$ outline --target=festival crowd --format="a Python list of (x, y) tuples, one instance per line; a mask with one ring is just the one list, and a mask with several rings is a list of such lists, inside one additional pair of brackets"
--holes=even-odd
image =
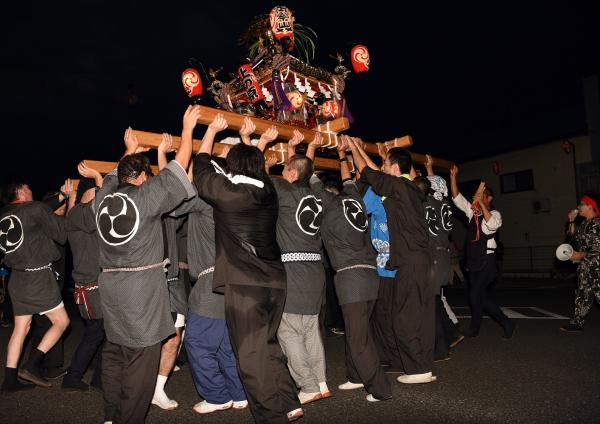
[[(66, 391), (103, 390), (105, 422), (142, 423), (151, 404), (170, 411), (179, 405), (165, 393), (165, 385), (183, 349), (200, 401), (192, 409), (199, 414), (248, 407), (257, 423), (283, 423), (303, 417), (302, 405), (331, 397), (325, 359), (323, 313), (338, 301), (343, 320), (346, 378), (338, 390), (364, 390), (369, 403), (392, 399), (391, 373), (399, 384), (426, 384), (436, 381), (433, 363), (449, 359), (449, 351), (467, 337), (478, 337), (484, 311), (502, 327), (502, 338), (510, 340), (516, 327), (490, 296), (488, 289), (498, 276), (495, 234), (502, 225), (502, 215), (492, 207), (493, 191), (482, 185), (469, 201), (458, 189), (456, 166), (450, 170), (450, 191), (443, 177), (435, 175), (429, 156), (423, 177), (414, 167), (410, 152), (402, 148), (380, 149), (383, 166), (379, 166), (366, 154), (361, 139), (341, 135), (337, 149), (341, 173), (315, 174), (313, 160), (323, 141), (319, 134), (309, 142), (305, 154), (295, 153), (304, 136), (297, 130), (288, 142), (287, 160), (280, 177), (268, 175), (276, 159), (263, 151), (279, 136), (274, 126), (252, 141), (256, 128), (251, 119), (245, 119), (238, 144), (224, 148), (219, 156), (212, 156), (216, 135), (229, 126), (221, 114), (206, 128), (198, 154), (192, 155), (192, 137), (200, 115), (198, 106), (190, 106), (184, 114), (181, 142), (171, 162), (166, 157), (173, 149), (171, 137), (165, 133), (158, 149), (158, 173), (154, 175), (149, 161), (131, 128), (124, 133), (125, 151), (116, 169), (104, 176), (82, 163), (77, 168), (82, 177), (75, 189), (71, 180), (42, 202), (35, 201), (25, 179), (14, 179), (3, 187), (3, 207), (0, 211), (0, 244), (4, 265), (11, 269), (8, 289), (14, 312), (14, 327), (8, 345), (2, 392), (13, 395), (36, 386), (50, 387), (52, 378), (65, 374), (61, 386)], [(580, 262), (575, 318), (564, 330), (580, 332), (595, 295), (600, 302), (600, 224), (597, 195), (587, 194), (569, 218), (569, 233), (577, 247), (573, 259)], [(64, 259), (67, 240), (72, 254), (75, 301), (86, 327), (66, 373), (47, 363), (70, 323), (55, 272), (57, 262)], [(471, 311), (470, 326), (462, 331), (441, 290), (458, 273), (450, 239), (453, 207), (465, 215), (468, 225), (465, 251)], [(40, 337), (33, 338), (27, 360), (20, 359), (33, 320)], [(82, 379), (93, 362), (95, 371), (89, 384)], [(346, 153), (351, 151), (355, 172), (353, 179)], [(336, 297), (328, 295), (332, 284)], [(37, 324), (42, 317), (48, 325)]]

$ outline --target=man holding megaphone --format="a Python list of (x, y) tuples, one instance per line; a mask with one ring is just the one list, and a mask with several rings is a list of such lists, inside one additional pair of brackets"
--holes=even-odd
[[(561, 327), (561, 331), (572, 332), (582, 332), (585, 319), (591, 308), (594, 296), (600, 304), (600, 200), (598, 195), (594, 193), (587, 193), (581, 199), (577, 208), (568, 213), (568, 237), (574, 247), (569, 259), (574, 263), (578, 263), (577, 272), (578, 285), (576, 292), (574, 315), (568, 324)], [(575, 221), (578, 214), (584, 219), (578, 226)]]

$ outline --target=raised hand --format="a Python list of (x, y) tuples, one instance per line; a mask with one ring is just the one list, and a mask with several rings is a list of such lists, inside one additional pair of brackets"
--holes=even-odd
[(426, 159), (424, 165), (426, 169), (427, 173), (428, 176), (432, 176), (434, 175), (433, 170), (433, 161), (432, 157), (428, 154), (425, 155)]
[(264, 151), (266, 147), (269, 143), (273, 141), (277, 138), (279, 134), (277, 129), (273, 126), (272, 126), (263, 133), (260, 138), (257, 147), (262, 151)]
[(161, 142), (159, 145), (157, 150), (161, 153), (165, 154), (174, 151), (174, 150), (173, 146), (172, 148), (173, 140), (171, 135), (167, 133), (163, 133)]
[(217, 133), (224, 130), (228, 127), (228, 124), (226, 120), (223, 115), (224, 114), (218, 113), (215, 117), (211, 123), (209, 124), (208, 128), (214, 132)]
[(290, 140), (289, 139), (288, 146), (293, 147), (295, 147), (300, 144), (304, 139), (304, 135), (299, 131), (294, 129), (293, 136)]
[[(337, 150), (339, 154), (345, 153), (350, 147), (350, 137), (346, 136), (347, 135), (343, 135), (338, 138), (339, 142), (336, 147)], [(353, 141), (356, 143), (354, 140)]]
[(450, 177), (455, 180), (458, 174), (458, 168), (455, 164), (450, 170)]
[(74, 188), (73, 181), (70, 179), (66, 179), (64, 183), (60, 188), (60, 192), (66, 194), (70, 197), (75, 194), (75, 190)]
[(309, 147), (311, 147), (315, 149), (320, 148), (323, 144), (323, 137), (321, 133), (317, 132), (313, 140), (309, 143)]
[(240, 137), (241, 135), (242, 142), (249, 145), (251, 144), (250, 135), (256, 130), (256, 126), (252, 120), (248, 117), (244, 117), (244, 122), (241, 129), (239, 131)]
[(275, 152), (271, 151), (267, 151), (266, 153), (265, 151), (265, 166), (267, 170), (269, 169), (277, 163), (277, 156)]
[(193, 132), (193, 130), (197, 124), (201, 114), (199, 105), (193, 105), (195, 106), (189, 105), (184, 114), (183, 121), (183, 131)]

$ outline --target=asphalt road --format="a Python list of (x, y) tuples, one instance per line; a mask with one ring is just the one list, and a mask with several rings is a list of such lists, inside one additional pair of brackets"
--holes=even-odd
[[(393, 387), (393, 400), (369, 404), (364, 389), (341, 393), (336, 387), (345, 381), (343, 337), (326, 337), (327, 373), (334, 397), (307, 405), (302, 423), (381, 423), (398, 422), (525, 423), (600, 422), (600, 307), (594, 306), (583, 334), (569, 334), (558, 331), (558, 327), (567, 321), (554, 316), (570, 316), (572, 309), (573, 291), (567, 284), (537, 283), (535, 288), (526, 288), (521, 284), (507, 284), (495, 293), (502, 306), (515, 307), (512, 311), (524, 317), (516, 320), (516, 331), (512, 341), (501, 340), (501, 327), (486, 318), (480, 336), (462, 343), (453, 350), (451, 360), (436, 364), (437, 382), (425, 385), (402, 385), (396, 382), (393, 375), (388, 375)], [(0, 423), (83, 423), (103, 421), (102, 396), (98, 392), (80, 393), (62, 393), (59, 379), (51, 389), (37, 388), (28, 393), (0, 397)], [(250, 412), (232, 410), (200, 416), (192, 412), (192, 406), (200, 400), (194, 388), (188, 367), (184, 368), (172, 376), (166, 388), (168, 394), (180, 403), (177, 411), (167, 412), (152, 406), (146, 423), (253, 423)], [(72, 309), (72, 329), (65, 343), (66, 365), (82, 333), (82, 324)], [(468, 314), (464, 290), (459, 288), (446, 292), (451, 304), (456, 307), (457, 315)], [(5, 348), (11, 328), (0, 328), (1, 362), (5, 364), (6, 354)]]

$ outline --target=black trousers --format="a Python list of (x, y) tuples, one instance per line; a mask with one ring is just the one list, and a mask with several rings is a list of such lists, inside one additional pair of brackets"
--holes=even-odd
[(98, 359), (94, 371), (94, 375), (91, 381), (97, 384), (101, 382), (101, 366), (102, 362), (101, 355), (101, 346), (105, 339), (105, 333), (103, 323), (103, 319), (85, 319), (85, 328), (83, 336), (73, 355), (70, 368), (63, 380), (67, 382), (75, 382), (80, 381), (83, 377), (94, 356), (98, 353)]
[(286, 290), (242, 285), (228, 284), (225, 293), (225, 314), (231, 342), (237, 360), (239, 375), (245, 390), (251, 411), (256, 422), (261, 423), (288, 423), (287, 413), (300, 407), (295, 385), (287, 367), (287, 360), (277, 340), (277, 332), (283, 311), (286, 295)]
[(391, 397), (391, 388), (381, 365), (374, 339), (370, 322), (370, 318), (375, 305), (375, 300), (345, 304), (341, 306), (345, 322), (346, 354), (346, 370), (348, 381), (355, 383), (363, 383), (367, 392), (379, 399), (386, 399)]
[(469, 298), (472, 316), (470, 326), (471, 331), (475, 333), (479, 332), (484, 311), (501, 325), (504, 329), (508, 329), (511, 325), (511, 321), (502, 311), (496, 302), (490, 296), (489, 287), (496, 279), (498, 275), (498, 269), (494, 254), (490, 254), (485, 258), (475, 263), (469, 263)]
[(386, 363), (397, 369), (402, 369), (402, 363), (396, 342), (393, 327), (393, 295), (395, 279), (393, 278), (380, 277), (380, 281), (378, 298), (375, 305), (372, 317), (372, 327), (374, 340), (381, 362)]
[[(64, 348), (63, 335), (56, 343), (46, 354), (41, 364), (41, 369), (49, 369), (64, 366)], [(52, 327), (52, 321), (44, 315), (35, 314), (33, 317), (34, 328), (32, 332), (31, 341), (31, 348), (33, 349), (37, 348), (46, 332)]]
[(334, 272), (330, 267), (326, 267), (325, 270), (326, 279), (325, 290), (325, 326), (328, 328), (344, 328), (344, 322), (339, 302), (334, 285)]
[[(446, 334), (444, 322), (444, 317), (448, 317), (443, 304), (440, 295), (435, 295), (435, 340), (434, 359), (442, 358), (446, 358), (449, 353), (449, 343), (448, 338)], [(451, 339), (450, 342), (454, 340), (455, 339)]]
[(393, 295), (393, 329), (404, 370), (408, 374), (419, 374), (431, 372), (433, 368), (435, 337), (435, 292), (428, 282), (429, 265), (422, 265), (406, 264), (398, 267), (396, 274)]
[(105, 411), (105, 421), (111, 421), (115, 424), (128, 423), (134, 424), (143, 423), (153, 397), (160, 359), (161, 343), (142, 348), (132, 348), (112, 343), (107, 340), (102, 354), (102, 380), (104, 389)]

